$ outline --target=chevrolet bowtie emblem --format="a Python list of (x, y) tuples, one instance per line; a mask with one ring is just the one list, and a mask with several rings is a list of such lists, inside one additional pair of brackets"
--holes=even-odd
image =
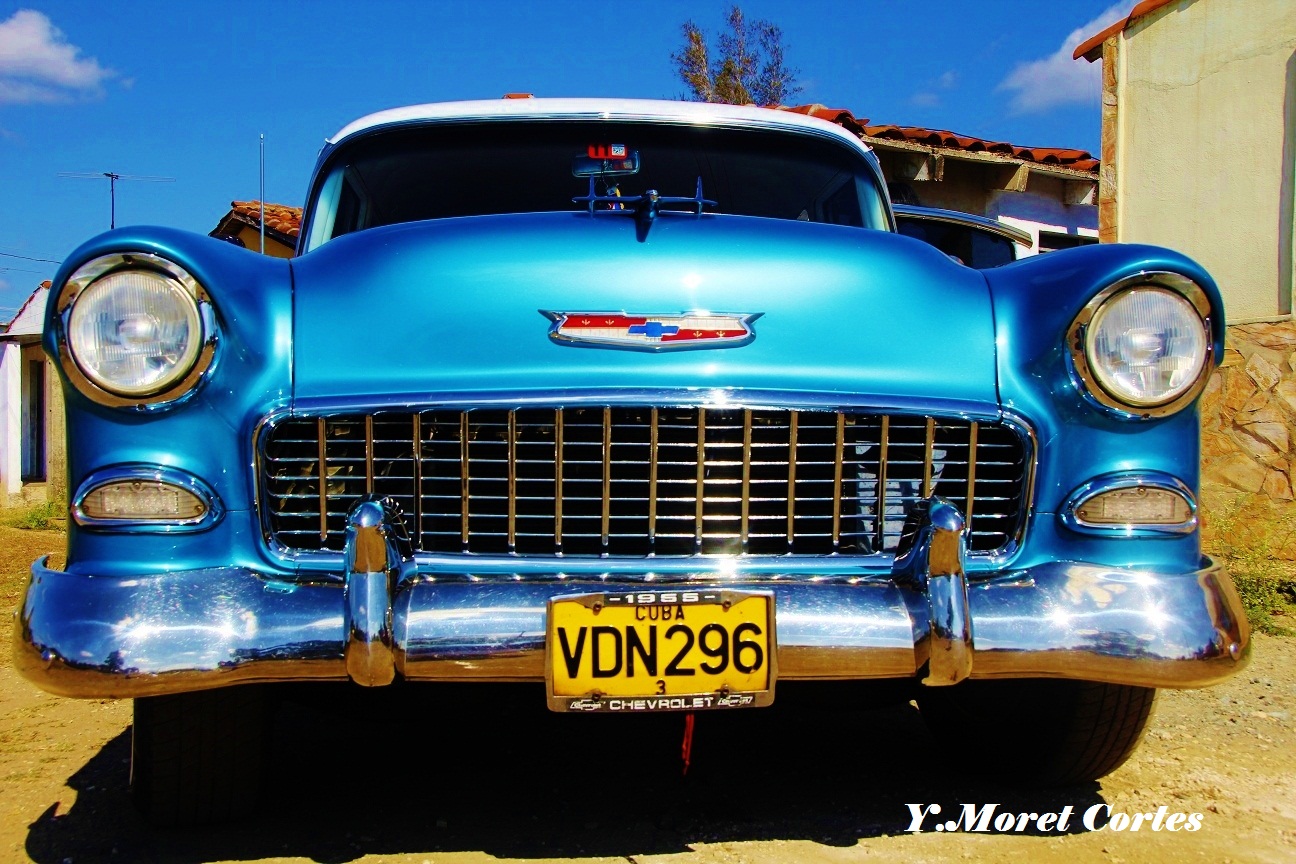
[(570, 312), (540, 310), (552, 323), (549, 332), (550, 338), (557, 343), (582, 346), (654, 351), (688, 349), (737, 347), (750, 343), (755, 337), (752, 323), (764, 313), (717, 313), (698, 311), (669, 314), (644, 313)]

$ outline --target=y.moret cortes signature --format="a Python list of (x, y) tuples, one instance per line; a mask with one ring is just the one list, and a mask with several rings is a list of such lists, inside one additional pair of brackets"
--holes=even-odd
[[(925, 823), (928, 817), (937, 817), (943, 812), (939, 803), (926, 804), (908, 803), (911, 821), (905, 830), (912, 833), (933, 830), (938, 832), (1021, 833), (1065, 833), (1072, 829), (1071, 820), (1076, 810), (1071, 804), (1055, 812), (998, 812), (999, 804), (963, 804), (956, 818)], [(1115, 831), (1182, 831), (1195, 832), (1201, 829), (1202, 813), (1170, 813), (1167, 806), (1159, 806), (1155, 812), (1114, 812), (1109, 804), (1098, 803), (1084, 810), (1079, 823), (1089, 832), (1107, 829)]]

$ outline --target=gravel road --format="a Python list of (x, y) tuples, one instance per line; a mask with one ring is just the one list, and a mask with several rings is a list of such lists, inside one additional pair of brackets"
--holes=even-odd
[[(959, 747), (995, 747), (996, 741), (934, 741), (909, 704), (874, 707), (851, 700), (824, 701), (786, 687), (773, 709), (698, 717), (689, 775), (681, 776), (682, 718), (559, 717), (544, 710), (542, 689), (503, 696), (483, 688), (410, 687), (403, 691), (359, 693), (356, 688), (323, 686), (285, 691), (274, 740), (269, 794), (263, 815), (240, 826), (184, 832), (153, 832), (136, 817), (127, 798), (130, 703), (69, 700), (43, 694), (12, 671), (7, 627), (0, 650), (0, 861), (93, 862), (405, 862), (568, 861), (699, 862), (1028, 861), (1055, 864), (1086, 862), (1294, 862), (1296, 853), (1296, 639), (1259, 636), (1249, 670), (1207, 691), (1163, 691), (1144, 743), (1127, 764), (1099, 783), (1042, 791), (965, 781), (941, 769), (941, 756)], [(63, 534), (0, 529), (0, 601), (15, 606), (27, 564), (39, 554), (62, 550)], [(954, 832), (930, 830), (968, 805), (1015, 815), (1008, 831)], [(1038, 828), (1045, 813), (1068, 814), (1066, 833)], [(922, 833), (908, 833), (914, 809), (929, 813)], [(1082, 823), (1092, 809), (1098, 831)], [(1165, 829), (1179, 812), (1178, 831)]]

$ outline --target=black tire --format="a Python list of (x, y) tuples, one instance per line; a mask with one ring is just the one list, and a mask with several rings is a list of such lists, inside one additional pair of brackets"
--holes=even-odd
[(1033, 680), (969, 681), (950, 687), (925, 689), (917, 699), (923, 718), (934, 735), (950, 744), (949, 750), (968, 773), (1019, 783), (1062, 785), (1094, 781), (1121, 766), (1139, 744), (1154, 706), (1155, 688), (1077, 681)]
[(265, 690), (255, 685), (198, 692), (140, 698), (134, 700), (130, 790), (136, 807), (149, 822), (158, 826), (191, 826), (227, 821), (251, 811), (259, 796), (270, 718)]

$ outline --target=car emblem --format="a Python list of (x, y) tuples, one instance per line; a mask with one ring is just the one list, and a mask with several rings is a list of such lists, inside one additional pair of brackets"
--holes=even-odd
[(739, 347), (749, 343), (756, 337), (751, 323), (763, 313), (717, 313), (698, 311), (671, 314), (608, 312), (561, 312), (540, 310), (552, 323), (549, 333), (551, 339), (557, 343), (587, 347), (617, 348), (652, 351)]

